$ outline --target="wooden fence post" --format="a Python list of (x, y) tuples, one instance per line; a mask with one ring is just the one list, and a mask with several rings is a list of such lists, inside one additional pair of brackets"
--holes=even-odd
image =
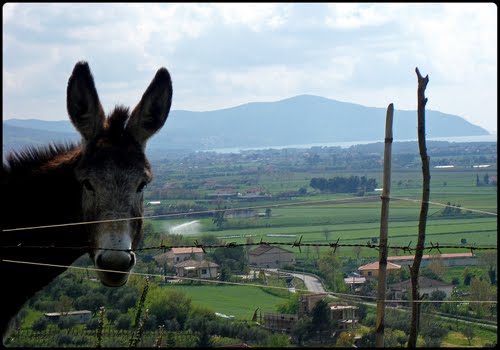
[(420, 300), (418, 284), (418, 277), (424, 248), (427, 216), (429, 204), (430, 192), (430, 179), (429, 158), (427, 154), (425, 132), (425, 106), (427, 102), (427, 98), (425, 98), (425, 90), (429, 80), (428, 75), (423, 79), (417, 67), (416, 72), (418, 79), (418, 138), (419, 148), (422, 164), (423, 183), (421, 209), (419, 218), (418, 233), (418, 237), (414, 261), (410, 268), (410, 274), (412, 293), (411, 301), (412, 301), (411, 319), (410, 332), (408, 342), (408, 347), (415, 348), (418, 335), (420, 312)]
[(393, 116), (394, 108), (392, 102), (387, 108), (385, 135), (384, 163), (383, 186), (381, 201), (382, 199), (379, 245), (379, 264), (378, 287), (377, 308), (376, 331), (376, 347), (384, 347), (384, 323), (385, 303), (386, 275), (388, 248), (388, 224), (391, 176), (391, 158), (393, 135), (392, 131), (393, 121)]

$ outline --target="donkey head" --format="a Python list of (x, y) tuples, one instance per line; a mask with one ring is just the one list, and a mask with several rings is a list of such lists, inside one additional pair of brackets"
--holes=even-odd
[(89, 253), (97, 269), (109, 271), (98, 271), (98, 276), (102, 283), (108, 286), (121, 286), (127, 282), (129, 272), (135, 264), (135, 255), (132, 250), (136, 248), (142, 237), (142, 219), (129, 219), (143, 216), (143, 189), (152, 179), (151, 167), (144, 153), (147, 140), (164, 125), (171, 107), (172, 87), (170, 75), (165, 68), (159, 69), (140, 101), (130, 114), (128, 108), (118, 107), (106, 118), (99, 100), (92, 75), (87, 62), (79, 62), (75, 66), (67, 87), (67, 108), (71, 121), (82, 136), (82, 150), (81, 157), (75, 169), (76, 179), (81, 183), (82, 209), (82, 221), (100, 221), (86, 225), (91, 248)]

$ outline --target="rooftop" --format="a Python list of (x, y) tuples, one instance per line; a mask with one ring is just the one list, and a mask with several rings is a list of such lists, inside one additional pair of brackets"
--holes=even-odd
[(214, 267), (219, 267), (219, 265), (213, 262), (206, 260), (199, 261), (195, 260), (186, 260), (175, 265), (176, 268), (195, 268)]
[[(418, 278), (418, 282), (419, 288), (441, 287), (449, 287), (454, 285), (447, 283), (429, 278), (424, 276), (419, 276)], [(411, 280), (407, 280), (402, 282), (394, 284), (389, 287), (392, 289), (405, 289), (409, 287), (411, 283)]]
[[(357, 269), (359, 270), (378, 270), (379, 268), (379, 263), (378, 261), (376, 262), (370, 263), (362, 266)], [(392, 269), (400, 269), (402, 265), (398, 265), (390, 262), (387, 262), (387, 270)]]
[[(431, 259), (436, 258), (436, 259), (457, 258), (468, 258), (475, 257), (474, 253), (468, 253), (452, 253), (442, 254), (428, 255), (424, 255), (423, 254), (422, 259)], [(409, 260), (413, 260), (415, 256), (411, 255), (406, 255), (408, 256), (392, 256), (387, 258), (388, 261)]]
[(275, 248), (287, 253), (292, 253), (291, 251), (284, 249), (280, 247), (273, 247), (264, 243), (253, 250), (248, 252), (251, 255), (261, 255), (265, 253), (274, 248)]

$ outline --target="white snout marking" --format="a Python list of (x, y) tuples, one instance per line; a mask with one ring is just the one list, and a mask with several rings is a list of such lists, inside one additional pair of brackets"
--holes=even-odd
[(97, 248), (97, 253), (109, 252), (110, 253), (123, 251), (128, 252), (132, 247), (132, 241), (129, 232), (123, 232), (117, 233), (111, 232), (109, 233), (101, 234), (97, 240), (98, 250)]

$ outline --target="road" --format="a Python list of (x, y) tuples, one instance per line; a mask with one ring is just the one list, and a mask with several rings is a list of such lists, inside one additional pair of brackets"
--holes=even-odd
[[(304, 283), (308, 291), (310, 291), (320, 293), (324, 293), (326, 292), (321, 282), (316, 276), (302, 273), (294, 273), (287, 271), (284, 273), (291, 275), (304, 281)], [(268, 268), (264, 270), (271, 272), (272, 273), (278, 273), (278, 269), (274, 268)]]
[(320, 280), (316, 277), (311, 275), (294, 273), (288, 273), (291, 275), (304, 281), (304, 283), (308, 291), (316, 292), (318, 293), (322, 293), (326, 292)]

